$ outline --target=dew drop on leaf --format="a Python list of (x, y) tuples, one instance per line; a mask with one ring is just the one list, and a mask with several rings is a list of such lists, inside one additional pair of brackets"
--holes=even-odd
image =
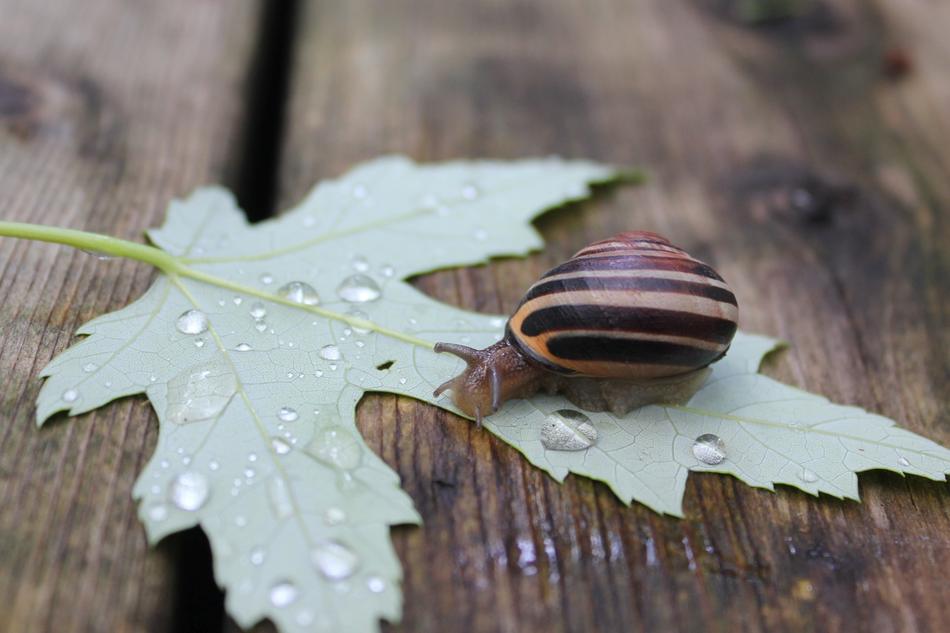
[(278, 437), (274, 437), (271, 441), (271, 445), (275, 453), (279, 455), (284, 455), (288, 454), (291, 450), (291, 446), (287, 442), (282, 439)]
[(367, 314), (354, 307), (347, 311), (345, 314), (353, 320), (349, 324), (354, 332), (358, 334), (366, 334), (370, 332), (372, 327), (372, 324)]
[(329, 507), (324, 514), (324, 521), (326, 525), (331, 526), (342, 524), (346, 519), (346, 514), (342, 509), (335, 507)]
[(164, 520), (167, 516), (168, 513), (166, 505), (161, 504), (151, 506), (148, 510), (147, 514), (150, 520), (158, 522)]
[(578, 411), (567, 409), (561, 409), (547, 416), (540, 432), (541, 443), (549, 450), (572, 451), (584, 450), (592, 446), (596, 442), (598, 434), (589, 417)]
[(63, 401), (68, 403), (72, 403), (78, 400), (79, 396), (79, 392), (75, 389), (68, 389), (63, 392), (61, 397)]
[(294, 409), (286, 406), (281, 408), (278, 412), (277, 417), (281, 420), (285, 422), (292, 422), (296, 421), (299, 417), (298, 412)]
[(210, 492), (210, 484), (205, 476), (195, 471), (186, 471), (176, 476), (172, 482), (169, 491), (169, 498), (174, 505), (182, 510), (195, 511), (202, 507), (208, 499)]
[(236, 391), (237, 385), (236, 379), (228, 364), (219, 360), (213, 362), (192, 367), (177, 375), (168, 382), (166, 416), (169, 421), (178, 424), (185, 424), (214, 418), (222, 412), (228, 404)]
[(339, 349), (336, 345), (330, 344), (321, 348), (320, 353), (320, 357), (326, 360), (335, 361), (340, 360), (342, 356)]
[(253, 319), (258, 320), (263, 319), (267, 314), (266, 308), (263, 303), (259, 302), (255, 302), (251, 307), (249, 314)]
[(289, 605), (297, 599), (299, 592), (295, 585), (288, 581), (282, 581), (273, 585), (269, 591), (268, 595), (271, 603), (277, 607), (284, 607)]
[(298, 281), (292, 281), (278, 288), (277, 294), (282, 297), (294, 303), (311, 306), (320, 304), (319, 295), (315, 289), (310, 285), (304, 282)]
[(267, 327), (266, 323), (262, 322), (258, 322), (260, 323), (256, 323), (254, 327), (257, 332), (262, 333), (266, 331)]
[(365, 272), (369, 270), (369, 264), (365, 258), (358, 255), (353, 257), (352, 262), (352, 267), (359, 272)]
[(91, 373), (97, 370), (99, 366), (94, 363), (90, 362), (85, 364), (84, 364), (82, 368), (84, 372), (89, 373)]
[(381, 577), (373, 576), (367, 579), (367, 587), (370, 592), (376, 593), (380, 593), (384, 591), (386, 586), (385, 582)]
[(191, 309), (182, 313), (176, 320), (176, 328), (181, 332), (185, 334), (200, 334), (206, 332), (208, 328), (209, 322), (207, 315), (202, 311), (195, 309)]
[(726, 451), (725, 444), (721, 438), (714, 434), (702, 434), (696, 438), (692, 446), (692, 452), (695, 458), (701, 462), (708, 465), (717, 465), (723, 462), (726, 458)]
[(269, 284), (273, 283), (274, 279), (272, 275), (268, 273), (262, 273), (259, 278), (260, 282), (265, 285), (269, 285)]
[(333, 541), (326, 541), (315, 546), (311, 552), (311, 560), (315, 567), (327, 578), (331, 580), (342, 580), (351, 576), (359, 566), (359, 558), (357, 554), (343, 544)]
[(280, 477), (274, 477), (268, 484), (268, 494), (275, 516), (282, 519), (292, 516), (294, 513), (294, 505), (290, 490), (286, 481)]
[(194, 344), (196, 348), (201, 348), (205, 345), (205, 341), (204, 339), (200, 337), (196, 337), (194, 340)]
[(478, 188), (475, 184), (471, 183), (467, 183), (462, 186), (461, 193), (462, 197), (467, 200), (474, 200), (478, 197), (480, 192)]
[(233, 349), (236, 351), (240, 352), (244, 352), (251, 351), (252, 347), (247, 343), (240, 343)]
[(382, 293), (380, 287), (373, 279), (366, 275), (359, 273), (347, 277), (340, 284), (337, 289), (338, 295), (345, 301), (352, 303), (364, 303), (374, 301), (380, 298)]
[(392, 278), (395, 274), (395, 268), (391, 265), (383, 265), (380, 269), (380, 273), (383, 277), (388, 278)]
[(818, 481), (818, 475), (814, 472), (804, 467), (798, 474), (799, 479), (804, 482), (809, 483), (813, 483)]
[(898, 461), (899, 465), (903, 467), (908, 467), (911, 465), (909, 461), (905, 457), (901, 456), (898, 459)]
[(319, 429), (310, 443), (305, 449), (307, 453), (324, 463), (345, 470), (350, 470), (357, 467), (361, 460), (361, 450), (360, 441), (346, 429), (339, 425), (332, 425), (325, 428)]
[(256, 566), (260, 566), (264, 562), (266, 554), (266, 550), (261, 546), (257, 546), (252, 549), (249, 556), (249, 559), (252, 564)]

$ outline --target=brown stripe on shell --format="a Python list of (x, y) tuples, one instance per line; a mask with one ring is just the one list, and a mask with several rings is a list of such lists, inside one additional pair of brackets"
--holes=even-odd
[(541, 296), (564, 292), (585, 291), (595, 292), (611, 290), (621, 290), (643, 292), (661, 292), (685, 294), (737, 305), (736, 298), (730, 290), (719, 286), (694, 282), (654, 277), (592, 276), (575, 277), (545, 281), (536, 284), (530, 288), (522, 301), (527, 302)]

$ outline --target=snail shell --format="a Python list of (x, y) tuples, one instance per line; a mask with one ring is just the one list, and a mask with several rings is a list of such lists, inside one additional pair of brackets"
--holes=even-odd
[(650, 402), (687, 400), (702, 381), (698, 372), (725, 354), (737, 330), (738, 308), (735, 296), (717, 272), (653, 232), (626, 232), (585, 247), (566, 262), (547, 272), (529, 289), (508, 322), (504, 339), (483, 351), (440, 342), (435, 349), (460, 355), (469, 365), (464, 373), (438, 387), (436, 394), (452, 388), (455, 405), (475, 418), (494, 412), (505, 399), (527, 396), (539, 389), (564, 393), (581, 407), (597, 410), (610, 409), (619, 413)]

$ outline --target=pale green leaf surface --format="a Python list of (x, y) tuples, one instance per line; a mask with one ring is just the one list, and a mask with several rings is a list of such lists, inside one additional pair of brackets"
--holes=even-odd
[[(395, 474), (364, 445), (353, 422), (355, 405), (367, 390), (407, 395), (452, 410), (448, 397), (432, 398), (433, 388), (462, 369), (456, 358), (431, 352), (432, 342), (450, 341), (482, 348), (502, 336), (505, 317), (475, 314), (435, 302), (402, 280), (412, 275), (440, 268), (482, 262), (495, 255), (521, 254), (542, 245), (529, 220), (545, 209), (587, 195), (589, 184), (617, 178), (614, 169), (589, 163), (551, 159), (510, 163), (464, 162), (420, 166), (394, 156), (361, 165), (340, 179), (319, 184), (297, 208), (273, 221), (250, 226), (228, 192), (210, 187), (171, 205), (165, 226), (149, 233), (154, 244), (182, 258), (205, 279), (161, 276), (141, 300), (82, 326), (86, 338), (56, 358), (42, 373), (47, 377), (38, 402), (39, 422), (61, 409), (77, 415), (122, 396), (146, 392), (160, 418), (159, 446), (134, 489), (151, 540), (200, 523), (212, 543), (217, 581), (227, 588), (227, 609), (244, 627), (269, 616), (283, 632), (321, 630), (374, 631), (379, 617), (396, 620), (401, 613), (400, 568), (388, 538), (389, 525), (419, 521)], [(544, 396), (507, 403), (485, 426), (559, 481), (572, 471), (605, 481), (623, 501), (637, 500), (658, 511), (678, 515), (689, 470), (728, 472), (757, 487), (785, 483), (810, 491), (857, 499), (856, 472), (878, 467), (940, 479), (950, 470), (950, 451), (895, 426), (892, 421), (788, 387), (756, 373), (762, 357), (776, 346), (775, 340), (740, 333), (728, 355), (686, 407), (646, 407), (620, 418), (604, 413), (589, 414), (600, 435), (593, 447), (579, 451), (548, 451), (540, 441), (540, 429), (548, 413), (572, 406), (561, 398)], [(342, 544), (360, 561), (344, 580), (326, 579), (310, 561), (312, 551), (329, 543)], [(379, 288), (379, 299), (358, 303), (343, 301), (337, 287), (354, 273), (369, 276)], [(704, 465), (691, 454), (692, 440), (705, 432), (721, 436), (728, 457), (716, 466)], [(195, 500), (194, 473), (207, 482), (208, 496), (196, 510), (175, 506), (175, 480), (184, 473), (193, 478), (184, 500)], [(321, 298), (318, 306), (299, 305), (279, 296), (278, 288), (294, 280), (311, 284)], [(176, 329), (176, 318), (190, 308), (208, 315), (209, 331), (192, 336)], [(295, 410), (296, 420), (280, 419), (283, 406)], [(333, 344), (339, 359), (324, 349)]]

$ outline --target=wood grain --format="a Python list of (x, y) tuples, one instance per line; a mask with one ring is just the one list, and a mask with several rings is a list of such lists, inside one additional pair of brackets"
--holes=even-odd
[[(618, 0), (454, 3), (404, 0), (304, 3), (296, 46), (279, 189), (284, 208), (297, 201), (312, 183), (380, 153), (403, 152), (426, 162), (466, 156), (514, 158), (552, 153), (647, 167), (652, 183), (638, 190), (619, 190), (540, 220), (549, 247), (534, 258), (427, 276), (417, 285), (440, 300), (481, 311), (509, 311), (538, 273), (594, 239), (625, 229), (656, 230), (716, 267), (739, 294), (743, 328), (792, 340), (795, 348), (769, 363), (768, 373), (792, 384), (893, 417), (906, 427), (948, 445), (947, 205), (950, 92), (947, 7), (917, 0), (812, 2), (799, 17), (753, 25), (738, 21), (729, 0)], [(624, 508), (603, 485), (572, 477), (562, 487), (531, 467), (513, 449), (450, 414), (391, 396), (369, 396), (360, 407), (360, 427), (370, 444), (399, 474), (425, 520), (425, 526), (392, 531), (405, 571), (405, 619), (392, 631), (936, 631), (945, 629), (950, 613), (945, 589), (950, 559), (950, 498), (945, 484), (879, 473), (862, 476), (863, 504), (809, 497), (791, 488), (768, 494), (722, 476), (691, 476), (682, 520), (659, 516), (639, 505)], [(914, 65), (906, 77), (885, 78), (881, 63), (891, 47), (906, 48)]]
[[(161, 223), (167, 202), (201, 184), (222, 180), (232, 169), (243, 122), (243, 85), (256, 35), (258, 8), (255, 4), (175, 0), (133, 3), (108, 0), (22, 2), (2, 0), (0, 12), (0, 217), (102, 232), (137, 241), (145, 228)], [(130, 399), (75, 419), (55, 418), (40, 432), (33, 421), (41, 367), (72, 341), (78, 324), (135, 300), (149, 285), (153, 271), (125, 261), (105, 262), (73, 250), (4, 239), (0, 243), (0, 503), (0, 630), (27, 632), (131, 632), (172, 630), (179, 578), (173, 545), (149, 552), (131, 497), (132, 484), (155, 445), (157, 426), (145, 399)]]

